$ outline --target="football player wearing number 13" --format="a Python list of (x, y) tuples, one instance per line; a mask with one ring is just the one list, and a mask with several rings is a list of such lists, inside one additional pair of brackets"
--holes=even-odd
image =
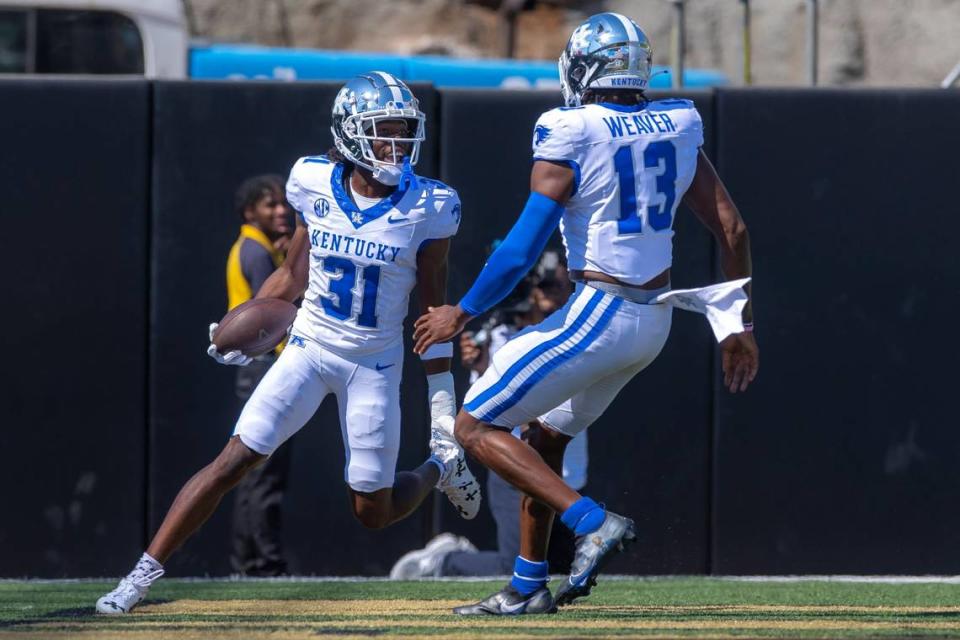
[[(422, 351), (459, 333), (469, 319), (496, 304), (532, 266), (559, 222), (566, 249), (571, 278), (579, 283), (565, 307), (508, 342), (497, 352), (485, 374), (471, 387), (456, 421), (455, 434), (468, 452), (526, 494), (521, 507), (521, 549), (510, 584), (484, 601), (454, 610), (463, 615), (545, 613), (589, 593), (603, 559), (635, 537), (634, 523), (570, 489), (558, 475), (566, 443), (599, 417), (623, 386), (656, 358), (670, 330), (672, 304), (705, 312), (721, 344), (724, 383), (732, 392), (745, 390), (758, 371), (758, 350), (752, 334), (752, 310), (743, 280), (669, 294), (673, 221), (679, 201), (685, 202), (717, 239), (723, 271), (728, 278), (748, 278), (752, 270), (746, 226), (701, 147), (703, 143), (702, 119), (688, 100), (649, 101), (644, 95), (651, 73), (651, 47), (645, 35), (630, 18), (607, 12), (590, 18), (576, 29), (559, 61), (561, 84), (567, 106), (542, 114), (534, 129), (531, 195), (520, 217), (459, 304), (432, 309), (415, 323), (415, 350)], [(546, 586), (548, 572), (545, 553), (554, 512), (578, 537), (571, 575), (559, 586), (555, 600)], [(532, 423), (527, 443), (510, 436), (511, 426)], [(643, 428), (642, 411), (636, 423), (621, 428)]]
[[(403, 323), (414, 284), (422, 310), (444, 303), (449, 243), (460, 223), (460, 201), (455, 191), (444, 184), (412, 174), (424, 135), (424, 116), (408, 86), (387, 73), (373, 72), (351, 79), (335, 97), (332, 129), (336, 148), (327, 155), (302, 158), (293, 167), (287, 185), (287, 199), (300, 215), (285, 263), (265, 281), (256, 297), (304, 298), (285, 349), (250, 397), (222, 454), (183, 486), (149, 547), (132, 572), (96, 604), (101, 613), (128, 613), (145, 595), (151, 583), (163, 573), (162, 564), (213, 512), (223, 495), (308, 421), (329, 393), (337, 397), (346, 462), (345, 476), (354, 516), (367, 527), (379, 529), (409, 515), (437, 485), (465, 518), (473, 518), (479, 509), (480, 490), (453, 435), (455, 403), (450, 364), (452, 344), (446, 341), (420, 353), (427, 374), (431, 416), (431, 457), (414, 471), (395, 473), (400, 439), (399, 389), (403, 362)], [(210, 355), (225, 364), (243, 364), (248, 358), (238, 351), (220, 355), (211, 344)]]

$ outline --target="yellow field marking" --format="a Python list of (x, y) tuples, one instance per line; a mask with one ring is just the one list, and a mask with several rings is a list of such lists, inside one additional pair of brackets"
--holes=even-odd
[[(748, 620), (738, 619), (686, 620), (635, 619), (619, 620), (602, 619), (574, 620), (551, 617), (495, 617), (457, 618), (451, 615), (448, 619), (402, 619), (378, 620), (367, 618), (352, 618), (344, 620), (320, 621), (288, 620), (281, 619), (273, 621), (236, 619), (228, 621), (197, 620), (193, 621), (174, 621), (145, 617), (126, 623), (131, 629), (190, 628), (229, 628), (255, 630), (273, 626), (279, 629), (380, 629), (394, 627), (408, 628), (425, 627), (448, 630), (493, 628), (518, 629), (535, 627), (574, 631), (613, 630), (714, 630), (718, 631), (775, 629), (780, 630), (908, 630), (915, 629), (960, 630), (960, 622), (821, 620)], [(75, 622), (41, 622), (22, 625), (17, 628), (33, 630), (81, 629), (109, 624), (105, 620), (89, 619)]]
[[(137, 611), (141, 614), (169, 615), (173, 614), (244, 615), (273, 616), (296, 615), (374, 616), (381, 615), (439, 615), (450, 614), (453, 607), (464, 604), (463, 600), (179, 600), (165, 603), (142, 605)], [(960, 615), (960, 606), (920, 607), (813, 605), (788, 606), (784, 605), (702, 605), (692, 606), (636, 605), (575, 605), (563, 611), (583, 613), (615, 614), (619, 613), (656, 615), (665, 613), (672, 615), (714, 613), (792, 614), (797, 615), (824, 614), (875, 614), (879, 615), (900, 614), (935, 614), (954, 613)]]
[(136, 610), (141, 614), (145, 613), (162, 615), (179, 614), (249, 615), (268, 616), (295, 615), (358, 615), (362, 616), (391, 615), (437, 615), (450, 613), (453, 607), (464, 604), (463, 600), (177, 600), (171, 602), (143, 605)]
[[(152, 629), (134, 629), (117, 631), (90, 630), (86, 631), (68, 630), (61, 631), (62, 636), (56, 632), (46, 631), (36, 633), (26, 632), (0, 632), (0, 639), (21, 640), (48, 640), (59, 637), (68, 637), (72, 640), (145, 640), (157, 638), (156, 631)], [(217, 629), (216, 638), (252, 640), (311, 640), (328, 637), (340, 640), (370, 640), (370, 634), (347, 634), (334, 630), (310, 629), (294, 631), (221, 630)], [(691, 636), (670, 634), (618, 634), (614, 637), (619, 640), (690, 640)], [(196, 631), (177, 629), (166, 632), (165, 637), (177, 640), (210, 640), (211, 636), (209, 629)], [(444, 633), (443, 638), (455, 638), (459, 640), (490, 640), (490, 634), (467, 631), (455, 632)], [(743, 635), (725, 634), (698, 634), (695, 640), (743, 640)], [(535, 635), (510, 633), (508, 637), (512, 640), (544, 640), (544, 635)], [(411, 635), (376, 634), (377, 640), (410, 640)], [(590, 640), (603, 638), (604, 636), (590, 635)]]
[[(543, 640), (527, 633), (533, 629), (549, 629), (566, 636), (602, 634), (606, 631), (618, 631), (618, 637), (675, 638), (682, 632), (700, 632), (697, 637), (730, 638), (738, 632), (769, 632), (812, 631), (824, 634), (843, 631), (869, 632), (930, 630), (944, 632), (960, 632), (960, 606), (942, 607), (730, 605), (664, 606), (580, 605), (563, 610), (587, 617), (575, 619), (568, 615), (524, 617), (456, 617), (451, 611), (461, 600), (180, 600), (141, 606), (133, 615), (118, 620), (107, 617), (93, 617), (64, 620), (28, 622), (0, 632), (0, 637), (21, 639), (63, 637), (132, 640), (156, 637), (159, 631), (174, 640), (208, 639), (214, 629), (217, 637), (283, 640), (335, 636), (339, 639), (369, 637), (368, 630), (388, 631), (377, 638), (410, 638), (389, 632), (393, 629), (429, 628), (444, 638), (488, 640), (494, 637)], [(956, 615), (956, 620), (861, 620), (843, 617), (865, 615)], [(298, 616), (331, 616), (333, 620), (297, 620)], [(736, 616), (752, 615), (777, 615), (777, 619), (750, 619)], [(178, 615), (195, 616), (200, 619), (183, 621), (169, 619)], [(832, 619), (818, 619), (817, 615), (832, 615)], [(204, 619), (216, 616), (227, 620)]]

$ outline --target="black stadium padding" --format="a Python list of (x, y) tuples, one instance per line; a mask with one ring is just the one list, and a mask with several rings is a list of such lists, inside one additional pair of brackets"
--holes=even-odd
[[(241, 223), (232, 206), (233, 192), (244, 178), (265, 172), (286, 175), (297, 157), (325, 153), (333, 143), (329, 131), (332, 102), (339, 83), (156, 82), (153, 124), (155, 128), (154, 165), (150, 430), (151, 446), (149, 529), (154, 532), (180, 486), (220, 451), (232, 430), (241, 405), (233, 394), (234, 370), (217, 364), (205, 354), (208, 324), (226, 313), (225, 260)], [(331, 395), (313, 420), (293, 440), (293, 459), (284, 530), (294, 572), (332, 574), (385, 574), (399, 554), (424, 543), (427, 509), (384, 532), (369, 532), (353, 520), (343, 477), (343, 451), (335, 401)], [(167, 565), (173, 575), (228, 574), (229, 534), (232, 495), (222, 507)], [(399, 470), (422, 464), (427, 455), (426, 390), (421, 364), (407, 349), (402, 396), (404, 421)], [(436, 129), (429, 130), (417, 173), (436, 175)], [(428, 85), (412, 85), (431, 124), (435, 122), (436, 94)]]
[[(611, 572), (699, 573), (708, 571), (710, 448), (712, 424), (712, 336), (704, 318), (677, 311), (668, 344), (653, 365), (628, 384), (604, 416), (589, 429), (590, 466), (587, 493), (614, 510), (636, 518), (642, 542), (611, 564)], [(441, 90), (441, 178), (459, 191), (463, 204), (462, 225), (452, 248), (450, 290), (455, 301), (464, 293), (485, 261), (484, 247), (507, 233), (529, 194), (532, 136), (537, 116), (563, 103), (555, 91), (511, 91)], [(676, 218), (674, 287), (709, 285), (714, 279), (711, 237), (684, 206)], [(491, 549), (495, 546), (493, 523), (485, 509), (476, 522), (464, 523), (452, 510), (443, 509), (439, 528), (467, 535), (480, 547)], [(707, 154), (712, 152), (713, 100), (711, 92), (690, 93), (705, 121)], [(467, 389), (466, 376), (460, 375), (460, 396)], [(656, 93), (654, 99), (676, 95)], [(553, 242), (559, 246), (559, 232)]]
[(956, 316), (960, 313), (957, 204), (960, 94), (952, 91), (722, 90), (718, 92), (719, 156), (728, 184), (750, 225), (756, 277), (757, 333), (762, 351), (760, 374), (753, 389), (740, 397), (718, 390), (714, 564), (715, 573), (831, 573), (954, 574), (960, 572), (958, 497), (960, 493), (960, 431), (957, 427), (957, 365)]
[[(817, 573), (958, 573), (960, 435), (954, 407), (957, 349), (953, 326), (960, 310), (957, 205), (960, 93), (945, 91), (720, 89), (692, 94), (706, 123), (706, 147), (750, 227), (754, 258), (757, 336), (762, 350), (760, 376), (746, 395), (731, 395), (721, 388), (716, 346), (704, 318), (676, 310), (671, 338), (656, 362), (629, 384), (591, 431), (588, 494), (638, 521), (640, 542), (606, 568), (610, 572), (748, 574)], [(234, 393), (234, 371), (206, 357), (207, 326), (226, 312), (225, 259), (241, 223), (231, 203), (238, 183), (256, 173), (286, 174), (296, 157), (328, 150), (330, 105), (339, 84), (114, 80), (12, 79), (0, 81), (0, 196), (8, 226), (0, 245), (6, 275), (2, 347), (8, 363), (0, 413), (4, 514), (0, 521), (0, 576), (76, 577), (121, 575), (137, 557), (182, 484), (221, 450), (241, 409)], [(485, 247), (508, 231), (528, 195), (532, 130), (537, 115), (561, 102), (556, 92), (443, 90), (414, 85), (429, 119), (420, 173), (449, 182), (462, 196), (463, 221), (451, 253), (450, 298), (458, 301), (485, 261)], [(294, 573), (384, 575), (397, 558), (441, 530), (467, 534), (480, 548), (493, 548), (495, 528), (486, 510), (472, 524), (461, 521), (442, 497), (387, 531), (368, 532), (351, 518), (342, 472), (344, 453), (333, 399), (296, 438), (284, 529)], [(195, 538), (167, 564), (170, 575), (227, 575), (232, 495)], [(410, 469), (426, 459), (429, 421), (422, 368), (408, 340), (402, 392), (403, 430), (399, 469)], [(691, 287), (721, 280), (711, 237), (683, 208), (676, 221), (674, 287)], [(457, 370), (458, 391), (466, 391), (466, 373)]]
[(4, 460), (0, 470), (4, 514), (0, 518), (0, 576), (64, 577), (109, 575), (122, 572), (140, 552), (144, 532), (146, 351), (149, 107), (150, 85), (144, 81), (79, 81), (21, 79), (0, 81), (0, 194), (6, 227), (0, 239), (0, 263), (4, 271), (2, 345), (5, 367), (0, 438)]

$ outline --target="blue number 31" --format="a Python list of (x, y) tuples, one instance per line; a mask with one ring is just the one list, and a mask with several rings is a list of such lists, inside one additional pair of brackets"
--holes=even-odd
[(377, 327), (376, 302), (380, 278), (380, 267), (372, 265), (362, 267), (345, 258), (339, 257), (326, 257), (323, 262), (323, 271), (340, 276), (336, 279), (330, 278), (329, 291), (336, 296), (336, 301), (326, 297), (321, 298), (322, 305), (327, 314), (344, 321), (351, 318), (353, 305), (353, 291), (359, 271), (364, 282), (362, 298), (361, 311), (357, 319), (357, 325), (372, 328)]
[[(647, 206), (647, 222), (654, 231), (660, 231), (671, 227), (674, 207), (676, 203), (676, 184), (677, 172), (676, 149), (672, 141), (662, 140), (649, 144), (644, 151), (644, 169), (657, 169), (663, 160), (664, 172), (656, 178), (657, 192), (665, 196), (664, 204), (656, 206), (652, 205)], [(635, 233), (643, 233), (642, 223), (637, 204), (635, 172), (631, 146), (623, 146), (614, 154), (614, 163), (620, 187), (620, 216), (618, 222), (618, 230), (620, 234)]]

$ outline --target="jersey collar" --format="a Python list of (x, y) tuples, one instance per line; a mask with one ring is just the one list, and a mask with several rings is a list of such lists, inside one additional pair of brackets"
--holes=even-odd
[(624, 105), (605, 102), (601, 102), (597, 105), (612, 110), (624, 113), (635, 113), (643, 110), (647, 105)]
[(343, 177), (344, 167), (343, 163), (337, 163), (332, 173), (331, 184), (333, 194), (340, 208), (354, 227), (358, 229), (365, 224), (377, 219), (397, 206), (407, 192), (409, 185), (409, 181), (403, 181), (391, 195), (383, 199), (377, 204), (365, 210), (360, 210), (346, 192), (343, 185)]

